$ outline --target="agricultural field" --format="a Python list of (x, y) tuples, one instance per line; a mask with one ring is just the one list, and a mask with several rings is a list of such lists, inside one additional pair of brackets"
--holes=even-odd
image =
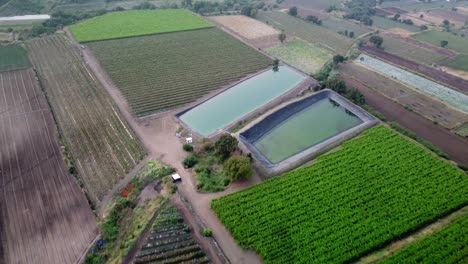
[(192, 228), (184, 222), (182, 215), (178, 211), (176, 207), (168, 205), (161, 209), (161, 210), (156, 218), (146, 239), (139, 250), (133, 263), (137, 264), (146, 263), (209, 263), (210, 261), (206, 255), (194, 239), (192, 233)]
[(441, 54), (433, 51), (435, 50), (428, 49), (412, 43), (408, 43), (408, 42), (401, 39), (392, 37), (385, 34), (380, 34), (384, 41), (383, 42), (382, 47), (385, 52), (396, 55), (400, 57), (408, 59), (417, 62), (428, 65), (439, 62), (447, 58), (446, 54)]
[(449, 85), (454, 88), (464, 92), (468, 94), (468, 80), (463, 79), (459, 77), (452, 75), (440, 70), (433, 67), (423, 65), (413, 61), (408, 60), (404, 57), (400, 57), (386, 52), (381, 49), (370, 46), (362, 46), (361, 49), (367, 53), (382, 59), (393, 64), (406, 69), (427, 77), (440, 83)]
[(28, 58), (26, 50), (22, 47), (16, 44), (12, 44), (10, 45), (0, 45), (0, 72), (5, 71), (23, 69), (31, 67), (31, 64)]
[(468, 121), (468, 114), (456, 110), (437, 100), (416, 91), (392, 79), (380, 74), (377, 74), (366, 68), (354, 63), (349, 63), (344, 65), (340, 66), (340, 74), (344, 75), (348, 78), (354, 78), (361, 83), (396, 102), (408, 109), (426, 118), (435, 122), (440, 125), (449, 129), (453, 129), (463, 123)]
[(430, 10), (427, 14), (441, 18), (442, 20), (446, 19), (458, 26), (464, 26), (466, 20), (467, 22), (468, 20), (468, 15), (463, 14), (462, 12), (458, 12), (450, 10), (438, 9), (434, 9), (436, 10)]
[(385, 264), (400, 263), (434, 263), (441, 262), (449, 264), (465, 263), (468, 259), (468, 235), (468, 217), (466, 216), (434, 233), (429, 235), (421, 240), (414, 243), (398, 251), (393, 255), (379, 263)]
[(359, 37), (359, 36), (372, 31), (372, 29), (362, 24), (355, 23), (350, 20), (343, 19), (339, 19), (332, 17), (322, 20), (322, 26), (325, 28), (338, 33), (343, 34), (346, 30), (349, 34), (349, 32), (353, 32), (354, 36), (354, 38)]
[(232, 31), (243, 38), (250, 40), (256, 40), (254, 39), (273, 37), (278, 38), (279, 33), (281, 32), (272, 27), (252, 18), (245, 16), (240, 16), (234, 15), (232, 16), (220, 16), (210, 17), (210, 21), (211, 20)]
[(38, 76), (49, 100), (63, 137), (63, 143), (69, 150), (73, 158), (72, 164), (76, 169), (89, 198), (94, 204), (98, 203), (111, 188), (121, 179), (145, 156), (146, 152), (139, 140), (127, 123), (109, 96), (82, 59), (77, 48), (75, 48), (67, 38), (61, 35), (52, 36), (28, 41), (27, 45), (32, 63), (38, 72)]
[(274, 12), (262, 12), (256, 15), (258, 19), (278, 29), (283, 30), (288, 34), (295, 36), (318, 46), (326, 49), (334, 53), (345, 54), (352, 45), (353, 41), (352, 39), (338, 34), (336, 32), (328, 30), (322, 27), (314, 25), (298, 18), (293, 17), (285, 13), (273, 11)]
[(468, 202), (468, 179), (464, 172), (437, 158), (424, 149), (384, 126), (378, 126), (364, 132), (362, 136), (343, 144), (342, 149), (320, 156), (314, 164), (271, 179), (243, 190), (212, 201), (212, 207), (227, 228), (242, 247), (254, 249), (268, 263), (305, 263), (352, 262), (368, 252), (380, 247), (399, 237), (441, 217)]
[(413, 36), (415, 39), (429, 43), (436, 46), (440, 46), (441, 41), (444, 40), (448, 41), (447, 48), (455, 51), (463, 53), (468, 54), (468, 38), (465, 38), (458, 36), (453, 35), (452, 33), (433, 30), (427, 31)]
[(420, 31), (418, 27), (411, 25), (409, 25), (392, 20), (391, 19), (377, 16), (372, 16), (373, 23), (372, 26), (375, 27), (382, 29), (388, 30), (389, 29), (398, 28), (406, 30), (412, 32), (416, 32)]
[(268, 67), (272, 62), (269, 58), (218, 29), (206, 29), (202, 30), (175, 33), (88, 43), (90, 47), (103, 67), (128, 101), (133, 110), (138, 116), (142, 116), (174, 108), (194, 101), (211, 91), (238, 80), (247, 75)]
[(332, 56), (327, 50), (316, 46), (305, 41), (301, 39), (295, 39), (285, 43), (280, 46), (274, 47), (266, 50), (269, 54), (302, 71), (308, 74), (315, 74), (324, 66), (327, 61), (331, 60)]
[(0, 187), (1, 191), (0, 206), (0, 263), (75, 263), (97, 234), (97, 228), (94, 216), (82, 192), (72, 175), (68, 172), (62, 156), (55, 124), (46, 99), (38, 84), (33, 69), (0, 72)]
[(405, 70), (385, 62), (363, 54), (361, 54), (355, 61), (362, 65), (391, 78), (393, 78), (411, 87), (436, 98), (461, 111), (468, 113), (468, 95), (456, 91), (440, 84), (424, 78)]
[(454, 59), (445, 64), (447, 66), (454, 69), (458, 70), (467, 71), (468, 73), (468, 55), (463, 54), (458, 56)]
[(85, 42), (139, 36), (190, 30), (213, 27), (213, 25), (205, 20), (201, 17), (185, 9), (176, 9), (172, 10), (134, 10), (110, 13), (90, 19), (80, 23), (70, 26), (70, 30), (78, 42)]
[(468, 123), (465, 124), (456, 129), (456, 133), (461, 136), (464, 137), (468, 137)]

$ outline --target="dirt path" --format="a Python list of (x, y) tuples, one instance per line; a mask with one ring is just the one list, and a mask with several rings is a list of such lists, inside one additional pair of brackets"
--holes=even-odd
[(357, 89), (364, 95), (368, 104), (383, 114), (388, 120), (398, 122), (399, 124), (415, 133), (423, 139), (431, 143), (449, 155), (451, 159), (468, 167), (468, 140), (462, 138), (441, 127), (411, 111), (406, 110), (404, 107), (381, 95), (359, 82), (350, 76), (343, 75), (347, 85)]
[[(157, 159), (175, 168), (182, 177), (182, 181), (178, 186), (178, 190), (183, 197), (187, 200), (204, 226), (213, 230), (214, 238), (231, 263), (242, 264), (249, 264), (262, 263), (262, 261), (256, 253), (250, 250), (245, 250), (241, 248), (211, 209), (211, 200), (225, 195), (234, 191), (242, 189), (261, 181), (259, 175), (255, 175), (249, 181), (233, 184), (223, 192), (215, 193), (197, 193), (195, 183), (192, 174), (183, 168), (182, 163), (187, 154), (182, 149), (182, 143), (175, 135), (178, 125), (173, 116), (181, 109), (176, 109), (166, 113), (141, 119), (137, 119), (131, 112), (129, 105), (115, 85), (99, 64), (89, 48), (81, 48), (79, 43), (74, 40), (66, 28), (65, 31), (73, 43), (81, 49), (82, 53), (82, 57), (92, 70), (116, 103), (124, 116), (141, 141), (148, 151), (148, 155), (147, 159)], [(119, 185), (124, 185), (132, 178), (128, 175)], [(193, 215), (187, 213), (188, 221), (196, 221)], [(119, 190), (117, 185), (112, 192)], [(108, 195), (107, 199), (112, 196)]]

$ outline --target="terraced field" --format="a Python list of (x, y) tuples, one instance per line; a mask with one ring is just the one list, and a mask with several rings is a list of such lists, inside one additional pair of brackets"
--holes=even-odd
[(358, 24), (350, 21), (351, 20), (339, 19), (332, 17), (330, 17), (330, 18), (322, 20), (322, 26), (325, 28), (335, 32), (343, 34), (345, 31), (354, 33), (354, 38), (355, 38), (361, 35), (369, 32), (373, 30), (372, 29), (362, 24)]
[(39, 78), (48, 97), (63, 136), (64, 142), (71, 152), (74, 159), (74, 165), (91, 201), (96, 203), (143, 158), (146, 152), (110, 97), (85, 64), (80, 56), (79, 51), (63, 36), (54, 34), (54, 36), (37, 39), (27, 42), (31, 60), (38, 73)]
[(353, 44), (353, 40), (347, 37), (340, 35), (333, 31), (328, 30), (322, 27), (315, 25), (281, 12), (271, 11), (273, 12), (262, 12), (257, 15), (257, 19), (258, 19), (278, 29), (283, 30), (288, 34), (295, 36), (326, 49), (334, 53), (339, 53), (344, 55)]
[(184, 223), (184, 219), (175, 207), (171, 206), (166, 206), (160, 212), (151, 228), (150, 232), (142, 246), (139, 250), (134, 261), (135, 264), (150, 263), (209, 263), (209, 259), (191, 235), (192, 228)]
[(21, 69), (30, 68), (31, 64), (27, 56), (26, 50), (20, 46), (15, 44), (9, 45), (0, 45), (0, 72), (5, 71)]
[(266, 263), (307, 263), (352, 262), (364, 254), (382, 246), (387, 243), (468, 203), (468, 179), (465, 173), (433, 155), (384, 126), (378, 126), (364, 132), (362, 136), (343, 144), (342, 148), (334, 152), (320, 156), (314, 164), (285, 174), (238, 192), (213, 200), (212, 207), (240, 245), (245, 248), (252, 248), (263, 257)]
[(400, 263), (442, 263), (450, 264), (465, 263), (468, 259), (468, 217), (466, 216), (439, 231), (430, 235), (423, 239), (400, 250), (395, 254), (379, 263), (385, 264)]
[(258, 71), (271, 65), (272, 61), (267, 57), (218, 29), (205, 29), (203, 30), (191, 31), (124, 39), (95, 42), (89, 44), (100, 63), (116, 84), (136, 114), (141, 116), (174, 108), (194, 101), (211, 91), (238, 80), (247, 75)]
[(280, 46), (272, 48), (266, 50), (269, 54), (279, 59), (308, 74), (314, 74), (318, 72), (325, 64), (329, 60), (331, 60), (332, 56), (328, 51), (322, 48), (318, 47), (303, 40), (299, 39), (295, 39), (284, 44)]
[(68, 171), (62, 157), (54, 121), (45, 96), (38, 84), (33, 69), (0, 72), (0, 238), (0, 263), (49, 263), (53, 264), (76, 263), (82, 253), (96, 236), (98, 232), (94, 216), (81, 190), (73, 177)]
[(81, 23), (70, 26), (70, 30), (78, 42), (84, 42), (111, 39), (130, 37), (171, 32), (213, 27), (213, 25), (194, 13), (184, 9), (177, 9), (173, 10), (134, 10), (119, 12), (113, 12), (87, 20)]

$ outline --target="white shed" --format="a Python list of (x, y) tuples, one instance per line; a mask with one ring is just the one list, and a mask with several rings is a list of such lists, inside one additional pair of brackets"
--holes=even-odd
[(181, 181), (182, 180), (180, 175), (177, 173), (176, 173), (171, 176), (173, 181), (174, 182)]

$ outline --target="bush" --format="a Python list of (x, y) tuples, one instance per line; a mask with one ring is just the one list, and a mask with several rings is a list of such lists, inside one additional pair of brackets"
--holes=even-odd
[(184, 169), (185, 168), (191, 168), (197, 164), (198, 162), (198, 157), (194, 154), (192, 154), (186, 158), (183, 162)]
[(241, 156), (234, 156), (236, 157), (231, 157), (225, 164), (224, 168), (225, 170), (226, 176), (234, 182), (250, 178), (253, 174), (253, 169), (250, 162), (249, 158)]
[(203, 235), (206, 237), (212, 237), (213, 235), (213, 231), (210, 229), (204, 229), (203, 231)]
[(215, 144), (215, 149), (217, 154), (220, 156), (223, 161), (230, 157), (233, 152), (237, 149), (238, 145), (238, 140), (234, 137), (229, 134), (225, 134), (220, 137), (220, 138)]
[(193, 147), (192, 145), (188, 144), (184, 144), (183, 146), (183, 150), (187, 152), (192, 152), (194, 148)]

